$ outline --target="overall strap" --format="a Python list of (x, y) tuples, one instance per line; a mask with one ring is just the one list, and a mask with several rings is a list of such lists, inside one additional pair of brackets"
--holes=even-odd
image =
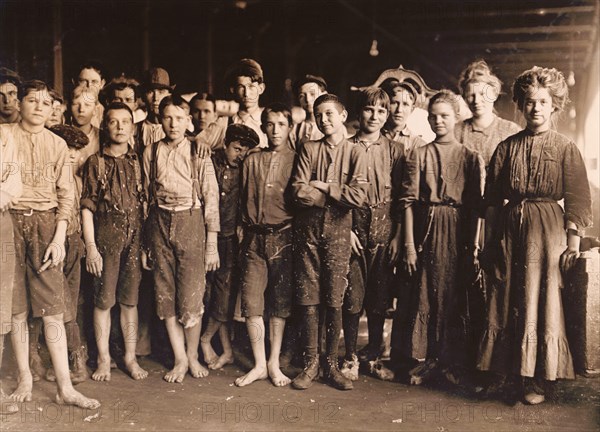
[(151, 146), (151, 154), (149, 178), (149, 192), (148, 201), (149, 205), (153, 205), (157, 204), (156, 191), (157, 165), (157, 158), (158, 148), (159, 142), (154, 142)]
[(191, 164), (192, 194), (192, 201), (191, 208), (193, 209), (201, 194), (199, 182), (199, 167), (198, 148), (197, 144), (195, 140), (190, 141)]

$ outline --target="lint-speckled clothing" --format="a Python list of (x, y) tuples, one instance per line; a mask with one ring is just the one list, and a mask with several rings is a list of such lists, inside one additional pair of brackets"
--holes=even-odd
[[(301, 149), (292, 179), (292, 185), (295, 202), (300, 208), (294, 221), (295, 227), (294, 261), (297, 286), (297, 303), (302, 306), (317, 305), (323, 303), (330, 307), (341, 307), (348, 282), (347, 278), (351, 250), (350, 243), (350, 233), (352, 226), (352, 214), (351, 209), (361, 207), (365, 202), (368, 185), (367, 174), (367, 162), (364, 150), (345, 139), (333, 147), (324, 140), (313, 142), (307, 142)], [(319, 180), (328, 184), (330, 188), (329, 193), (324, 193), (309, 184), (314, 180)]]
[[(115, 158), (106, 151), (90, 156), (84, 166), (83, 175), (83, 192), (81, 202), (82, 209), (87, 209), (94, 213), (94, 227), (96, 244), (103, 261), (103, 269), (101, 277), (94, 277), (95, 299), (95, 306), (103, 310), (110, 309), (117, 301), (121, 304), (132, 306), (137, 305), (142, 274), (141, 261), (141, 250), (143, 211), (143, 193), (136, 153), (131, 149), (124, 155)], [(103, 177), (99, 172), (99, 158), (104, 158), (105, 170)]]
[[(536, 134), (526, 129), (499, 144), (493, 156), (488, 169), (485, 193), (485, 205), (500, 208), (494, 235), (485, 247), (488, 257), (484, 262), (490, 281), (487, 327), (482, 338), (478, 362), (478, 369), (554, 380), (558, 378), (574, 378), (572, 359), (566, 335), (561, 292), (563, 281), (559, 264), (560, 256), (567, 246), (566, 223), (571, 222), (581, 231), (591, 225), (592, 218), (590, 189), (584, 162), (576, 145), (566, 137), (552, 130)], [(564, 210), (556, 201), (564, 199)]]
[(469, 222), (473, 222), (481, 203), (480, 187), (483, 167), (483, 162), (476, 152), (470, 150), (460, 143), (454, 141), (450, 143), (432, 143), (414, 150), (409, 157), (406, 165), (402, 201), (405, 207), (412, 207), (414, 218), (414, 239), (418, 254), (417, 271), (409, 285), (410, 293), (401, 334), (393, 337), (401, 340), (393, 342), (395, 347), (400, 347), (405, 356), (418, 359), (428, 358), (437, 359), (448, 365), (464, 363), (467, 333), (466, 308), (466, 287), (461, 272), (468, 232)]

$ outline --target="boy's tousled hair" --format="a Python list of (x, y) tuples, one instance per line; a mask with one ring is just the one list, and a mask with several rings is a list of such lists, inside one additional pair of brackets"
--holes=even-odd
[(90, 102), (99, 103), (99, 97), (98, 93), (94, 90), (86, 87), (82, 85), (77, 85), (68, 95), (68, 103), (70, 107), (74, 100), (79, 97), (83, 97), (86, 101), (89, 100)]
[(431, 112), (432, 107), (436, 104), (441, 103), (445, 103), (449, 104), (452, 108), (455, 114), (458, 116), (460, 112), (459, 96), (450, 90), (446, 89), (443, 89), (430, 98), (428, 107), (428, 111)]
[(161, 101), (159, 105), (159, 117), (163, 118), (162, 117), (165, 109), (169, 106), (175, 106), (184, 109), (189, 114), (190, 110), (190, 106), (188, 102), (179, 95), (175, 94), (164, 97)]
[(77, 76), (75, 76), (75, 81), (77, 82), (80, 74), (83, 69), (91, 69), (95, 71), (99, 74), (100, 78), (105, 80), (106, 83), (108, 80), (108, 73), (105, 67), (99, 61), (93, 60), (87, 60), (81, 65), (77, 71)]
[(48, 92), (49, 97), (54, 101), (51, 91), (51, 87), (43, 81), (39, 80), (29, 80), (21, 83), (18, 87), (18, 97), (19, 101), (22, 101), (24, 97), (31, 92), (44, 91)]
[(340, 113), (345, 110), (345, 106), (339, 98), (339, 97), (331, 93), (327, 93), (320, 96), (316, 99), (313, 105), (313, 108), (316, 112), (317, 107), (325, 103), (333, 103), (338, 109)]
[(377, 87), (375, 88), (368, 88), (360, 92), (357, 99), (356, 104), (357, 113), (361, 111), (367, 106), (373, 106), (380, 105), (384, 107), (389, 113), (390, 109), (390, 99), (387, 93), (382, 89)]
[(196, 101), (207, 101), (212, 103), (214, 108), (215, 113), (217, 110), (216, 103), (216, 99), (211, 93), (203, 92), (198, 92), (197, 94), (193, 96), (189, 103), (191, 109)]
[(139, 82), (133, 78), (122, 76), (112, 81), (105, 87), (104, 92), (106, 96), (106, 104), (109, 105), (112, 101), (115, 96), (115, 91), (121, 91), (127, 88), (132, 89), (134, 93), (134, 97), (137, 99), (141, 97), (141, 93), (140, 86)]
[(276, 102), (269, 105), (263, 109), (261, 116), (261, 129), (264, 131), (269, 113), (279, 113), (283, 114), (286, 118), (290, 127), (293, 125), (293, 120), (290, 108), (286, 105), (280, 102)]
[(0, 67), (0, 84), (11, 83), (17, 87), (21, 84), (22, 80), (20, 76), (15, 72), (5, 67)]
[(134, 119), (133, 113), (129, 106), (126, 104), (122, 102), (111, 102), (106, 108), (104, 114), (103, 119), (105, 126), (108, 120), (108, 115), (110, 111), (122, 110), (126, 110), (131, 116), (133, 123), (133, 117)]
[(561, 112), (569, 101), (568, 92), (569, 94), (568, 86), (562, 73), (554, 68), (546, 68), (535, 66), (519, 75), (516, 79), (513, 86), (513, 101), (517, 103), (519, 109), (522, 111), (525, 99), (528, 93), (538, 88), (545, 88), (551, 96), (553, 105), (557, 112)]

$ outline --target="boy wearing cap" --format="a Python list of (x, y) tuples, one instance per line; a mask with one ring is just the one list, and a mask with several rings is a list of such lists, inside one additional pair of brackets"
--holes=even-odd
[(321, 95), (327, 93), (327, 85), (324, 79), (318, 76), (307, 74), (298, 81), (294, 87), (295, 93), (298, 99), (299, 104), (305, 112), (305, 118), (302, 122), (293, 126), (290, 136), (290, 142), (293, 148), (297, 153), (304, 143), (310, 141), (319, 141), (323, 136), (316, 124), (313, 106), (316, 99)]
[[(53, 101), (46, 84), (40, 81), (30, 81), (23, 84), (19, 90), (21, 120), (18, 124), (2, 125), (1, 134), (12, 136), (18, 148), (21, 177), (23, 185), (23, 195), (17, 204), (11, 209), (14, 225), (16, 259), (17, 263), (13, 296), (13, 322), (21, 332), (18, 336), (14, 332), (13, 343), (19, 369), (18, 386), (12, 397), (20, 402), (31, 399), (32, 379), (28, 364), (28, 337), (25, 328), (27, 315), (30, 309), (33, 317), (42, 317), (44, 326), (55, 331), (46, 333), (46, 341), (55, 371), (58, 390), (57, 401), (85, 408), (97, 409), (101, 404), (96, 400), (87, 398), (74, 389), (70, 379), (66, 338), (52, 336), (66, 333), (63, 321), (64, 305), (64, 277), (61, 266), (65, 255), (64, 247), (68, 222), (73, 204), (73, 187), (72, 174), (65, 164), (68, 150), (65, 141), (43, 127), (50, 114)], [(40, 172), (39, 161), (43, 161), (44, 172)]]
[(263, 71), (259, 63), (252, 59), (242, 59), (229, 69), (228, 74), (229, 88), (235, 100), (239, 105), (239, 111), (231, 119), (231, 123), (236, 124), (242, 124), (251, 128), (256, 132), (260, 139), (259, 147), (263, 148), (267, 147), (268, 143), (266, 134), (261, 130), (261, 119), (262, 109), (259, 104), (260, 95), (264, 93), (265, 89)]
[[(239, 278), (238, 269), (239, 246), (238, 231), (241, 219), (240, 194), (242, 163), (249, 150), (256, 147), (259, 142), (259, 137), (250, 127), (234, 123), (227, 128), (224, 148), (216, 150), (212, 158), (220, 195), (219, 205), (220, 223), (220, 231), (218, 235), (218, 250), (221, 267), (207, 274), (207, 295), (206, 302), (209, 315), (207, 326), (205, 331), (201, 338), (201, 346), (204, 358), (210, 369), (219, 369), (227, 364), (231, 364), (234, 359), (230, 336), (230, 325), (233, 319), (238, 292), (237, 286)], [(218, 357), (211, 345), (211, 340), (218, 331), (223, 349), (222, 355)]]
[(19, 121), (18, 99), (17, 95), (19, 86), (21, 82), (20, 76), (13, 71), (4, 67), (0, 67), (0, 124), (15, 123)]
[(418, 92), (414, 85), (407, 81), (398, 81), (394, 79), (384, 83), (381, 87), (385, 90), (389, 97), (390, 101), (390, 114), (382, 132), (384, 136), (393, 141), (399, 142), (404, 145), (405, 151), (407, 155), (415, 148), (427, 144), (421, 137), (413, 133), (407, 126), (407, 120), (414, 110), (418, 96)]
[[(295, 153), (290, 147), (288, 142), (292, 119), (290, 110), (283, 104), (272, 104), (264, 109), (262, 115), (262, 126), (269, 139), (269, 147), (249, 155), (244, 162), (241, 191), (242, 222), (244, 227), (244, 238), (241, 248), (241, 302), (242, 314), (245, 318), (255, 362), (254, 368), (234, 382), (238, 386), (244, 386), (269, 376), (274, 385), (280, 387), (288, 384), (292, 381), (281, 372), (279, 359), (286, 321), (291, 314), (293, 291), (292, 220), (292, 202), (290, 178), (295, 159)], [(269, 316), (270, 357), (267, 363), (265, 348), (265, 327), (263, 315)]]
[(215, 270), (220, 266), (217, 248), (217, 234), (219, 230), (219, 200), (218, 187), (212, 162), (209, 158), (199, 160), (195, 143), (189, 141), (185, 134), (191, 119), (188, 102), (178, 96), (167, 96), (159, 104), (159, 114), (165, 134), (164, 139), (145, 148), (143, 157), (145, 178), (144, 183), (149, 200), (150, 212), (145, 224), (145, 241), (153, 263), (153, 274), (156, 292), (157, 314), (165, 323), (175, 358), (174, 368), (165, 375), (164, 379), (169, 382), (182, 382), (188, 370), (194, 378), (206, 377), (209, 371), (198, 362), (198, 355), (205, 286), (205, 272)]
[(360, 315), (364, 307), (367, 313), (369, 328), (369, 345), (379, 348), (383, 341), (383, 327), (392, 289), (393, 269), (399, 250), (390, 248), (390, 241), (393, 236), (393, 230), (400, 227), (399, 211), (395, 204), (400, 194), (405, 157), (404, 146), (400, 143), (392, 141), (381, 134), (381, 129), (389, 116), (390, 102), (388, 95), (381, 88), (369, 88), (359, 94), (357, 106), (359, 125), (359, 132), (348, 140), (366, 152), (368, 165), (367, 174), (369, 185), (364, 207), (352, 209), (353, 228), (351, 235), (352, 254), (343, 311), (343, 325), (346, 353), (341, 371), (345, 376), (353, 381), (358, 379), (359, 364), (356, 351)]
[(293, 381), (293, 386), (298, 389), (308, 389), (319, 374), (318, 346), (319, 306), (324, 307), (326, 332), (325, 374), (329, 384), (338, 389), (347, 390), (352, 389), (352, 382), (341, 374), (338, 368), (338, 345), (342, 322), (342, 303), (347, 284), (347, 277), (351, 250), (350, 237), (352, 226), (352, 209), (361, 207), (365, 200), (368, 187), (366, 157), (364, 150), (344, 138), (344, 122), (347, 118), (347, 113), (342, 103), (335, 95), (327, 94), (320, 96), (314, 103), (316, 124), (325, 137), (319, 141), (309, 141), (302, 148), (294, 171), (292, 184), (295, 203), (302, 208), (295, 219), (295, 268), (297, 284), (297, 302), (303, 309), (305, 368)]
[(168, 72), (164, 68), (157, 67), (146, 70), (142, 86), (142, 91), (147, 113), (147, 118), (142, 124), (142, 140), (145, 147), (161, 140), (166, 136), (160, 121), (159, 106), (163, 98), (171, 95), (175, 85), (171, 86)]

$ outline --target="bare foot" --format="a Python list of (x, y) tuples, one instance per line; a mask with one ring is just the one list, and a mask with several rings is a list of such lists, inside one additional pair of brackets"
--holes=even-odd
[(140, 366), (135, 358), (131, 360), (125, 360), (125, 366), (131, 376), (135, 380), (139, 380), (144, 379), (148, 377), (148, 372), (142, 368)]
[(223, 367), (228, 364), (233, 364), (234, 361), (233, 354), (229, 353), (230, 354), (223, 354), (214, 362), (208, 365), (209, 369), (213, 370), (217, 370), (222, 368)]
[(56, 402), (59, 404), (73, 405), (85, 409), (98, 409), (101, 405), (99, 401), (95, 399), (85, 397), (85, 396), (72, 388), (65, 392), (63, 390), (62, 394), (56, 394)]
[(280, 387), (286, 386), (291, 383), (291, 379), (284, 374), (282, 372), (278, 364), (268, 363), (268, 374), (272, 382), (275, 386)]
[(111, 377), (111, 360), (109, 359), (105, 361), (98, 359), (98, 367), (96, 371), (92, 375), (92, 379), (96, 381), (110, 381)]
[(181, 362), (177, 362), (172, 370), (166, 373), (163, 378), (166, 381), (170, 383), (180, 383), (183, 381), (188, 370), (188, 363), (187, 359)]
[(200, 364), (196, 356), (188, 356), (189, 368), (190, 373), (192, 377), (197, 378), (203, 378), (209, 375), (209, 370)]
[(267, 378), (268, 376), (266, 368), (263, 366), (256, 366), (246, 374), (244, 376), (240, 377), (235, 380), (235, 385), (241, 387), (248, 385), (252, 383), (257, 380), (262, 380)]
[(218, 361), (219, 357), (214, 350), (210, 342), (205, 342), (201, 341), (201, 347), (204, 359), (204, 360), (209, 366), (214, 363)]
[(17, 402), (28, 402), (32, 400), (32, 388), (33, 382), (31, 373), (27, 372), (24, 376), (20, 374), (18, 378), (18, 385), (14, 392), (8, 396), (10, 399)]

